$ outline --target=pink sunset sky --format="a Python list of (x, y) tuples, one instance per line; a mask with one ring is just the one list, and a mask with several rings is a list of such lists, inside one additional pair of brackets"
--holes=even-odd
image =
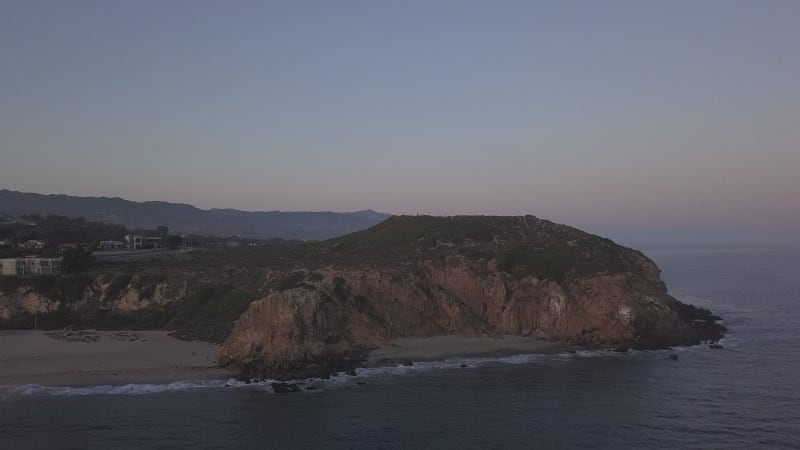
[(458, 214), (531, 214), (618, 237), (656, 235), (792, 239), (800, 228), (800, 56), (800, 2), (640, 2), (274, 2), (229, 4), (195, 1), (121, 3), (82, 1), (78, 2), (11, 2), (0, 17), (0, 49), (4, 70), (0, 72), (0, 189), (183, 202), (197, 206), (259, 210), (376, 210), (393, 213)]

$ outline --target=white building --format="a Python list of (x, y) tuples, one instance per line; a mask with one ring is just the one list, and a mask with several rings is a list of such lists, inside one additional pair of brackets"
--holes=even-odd
[(124, 241), (110, 240), (105, 240), (103, 241), (99, 241), (98, 245), (98, 249), (122, 249), (126, 246)]
[(18, 248), (29, 249), (43, 249), (47, 243), (43, 240), (28, 240), (27, 242), (21, 243), (17, 245)]
[(161, 248), (162, 246), (161, 237), (147, 237), (139, 235), (126, 235), (124, 239), (125, 239), (125, 247), (131, 249), (146, 249)]
[(14, 275), (17, 273), (16, 268), (16, 258), (8, 258), (4, 259), (0, 259), (0, 274), (5, 275)]
[(45, 275), (59, 274), (61, 270), (61, 258), (40, 258), (29, 257), (25, 258), (10, 258), (0, 259), (0, 270), (3, 275), (24, 275), (28, 274)]

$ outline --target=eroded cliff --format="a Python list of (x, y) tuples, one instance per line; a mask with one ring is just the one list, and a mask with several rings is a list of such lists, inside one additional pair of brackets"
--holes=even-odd
[(639, 252), (574, 229), (531, 217), (509, 218), (479, 217), (441, 218), (396, 217), (372, 229), (329, 242), (315, 267), (283, 271), (269, 270), (266, 276), (266, 295), (253, 303), (237, 322), (222, 348), (221, 363), (233, 365), (246, 375), (280, 378), (325, 375), (332, 370), (349, 370), (357, 363), (359, 352), (398, 337), (454, 334), (483, 336), (511, 334), (558, 340), (589, 347), (661, 348), (719, 338), (723, 330), (710, 313), (681, 303), (669, 296), (655, 264)]

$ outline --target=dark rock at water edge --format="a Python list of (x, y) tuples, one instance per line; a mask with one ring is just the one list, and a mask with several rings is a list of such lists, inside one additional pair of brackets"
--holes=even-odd
[(297, 384), (291, 383), (286, 383), (274, 382), (270, 384), (274, 393), (292, 393), (301, 391)]
[(270, 355), (254, 354), (243, 362), (231, 361), (223, 362), (222, 366), (238, 371), (240, 379), (253, 379), (296, 380), (310, 378), (316, 378), (327, 379), (342, 372), (352, 376), (356, 375), (355, 369), (360, 366), (366, 355), (366, 350), (357, 348), (347, 352), (325, 352), (318, 354), (307, 352), (294, 355), (285, 355), (273, 357)]

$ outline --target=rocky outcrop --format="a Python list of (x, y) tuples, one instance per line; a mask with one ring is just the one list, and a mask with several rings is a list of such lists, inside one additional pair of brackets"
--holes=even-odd
[(150, 312), (175, 303), (186, 295), (187, 281), (176, 277), (169, 278), (149, 273), (105, 273), (93, 276), (60, 276), (0, 277), (0, 326), (11, 328), (32, 328), (35, 324), (40, 328), (57, 328), (67, 326), (105, 326), (114, 317), (134, 316), (143, 312)]
[[(548, 236), (541, 238), (542, 230), (555, 225), (532, 217), (521, 220), (526, 233), (539, 237), (540, 244), (531, 246), (528, 264), (503, 262), (506, 234), (493, 235), (489, 244), (442, 245), (438, 239), (432, 245), (440, 251), (417, 253), (430, 258), (364, 266), (352, 264), (286, 272), (269, 271), (265, 278), (273, 281), (267, 295), (252, 303), (233, 328), (221, 351), (221, 363), (236, 367), (249, 376), (284, 379), (326, 375), (352, 366), (360, 351), (399, 337), (457, 334), (478, 336), (509, 335), (535, 336), (590, 347), (650, 349), (689, 344), (718, 338), (724, 329), (709, 312), (682, 304), (669, 296), (655, 264), (640, 253), (584, 233), (564, 227), (573, 238), (567, 252), (559, 246), (563, 243)], [(539, 258), (548, 259), (554, 245), (569, 255), (568, 264), (560, 267), (557, 259), (540, 265)], [(467, 256), (492, 248), (485, 258)], [(514, 248), (529, 235), (515, 236)], [(424, 233), (413, 242), (431, 238)]]

